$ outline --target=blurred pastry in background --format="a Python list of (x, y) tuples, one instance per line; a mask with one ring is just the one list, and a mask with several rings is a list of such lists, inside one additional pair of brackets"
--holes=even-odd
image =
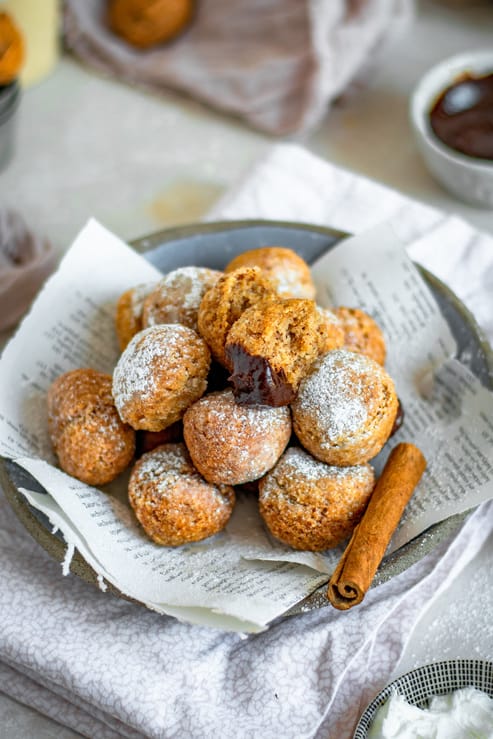
[[(368, 79), (376, 54), (381, 55), (413, 18), (413, 0), (353, 0), (348, 7), (348, 0), (315, 3), (311, 0), (265, 0), (253, 3), (248, 0), (229, 0), (225, 2), (196, 2), (192, 8), (189, 0), (110, 0), (64, 0), (64, 40), (66, 48), (98, 71), (158, 93), (173, 89), (227, 113), (241, 117), (260, 130), (276, 135), (312, 130), (324, 117), (333, 101), (341, 96), (357, 78)], [(142, 53), (142, 49), (151, 49), (151, 53)]]
[(22, 36), (25, 53), (20, 74), (20, 80), (24, 88), (40, 81), (53, 71), (60, 55), (61, 37), (61, 17), (62, 3), (58, 0), (1, 0), (0, 7), (10, 14)]
[(194, 6), (193, 0), (110, 0), (108, 11), (108, 22), (111, 29), (131, 45), (141, 49), (146, 49), (173, 39), (187, 27), (192, 17)]
[(25, 54), (23, 36), (10, 14), (6, 12), (0, 12), (0, 86), (8, 85), (16, 79), (23, 64)]

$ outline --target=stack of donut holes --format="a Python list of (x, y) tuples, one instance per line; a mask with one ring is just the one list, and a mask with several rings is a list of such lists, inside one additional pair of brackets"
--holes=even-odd
[(386, 349), (383, 333), (373, 319), (359, 308), (320, 308), (315, 301), (315, 289), (308, 265), (291, 249), (271, 245), (245, 252), (233, 259), (222, 272), (197, 266), (183, 267), (164, 275), (157, 284), (139, 285), (119, 296), (115, 325), (121, 353), (112, 376), (82, 368), (64, 374), (53, 383), (48, 394), (49, 431), (60, 465), (66, 472), (91, 485), (105, 485), (132, 464), (128, 488), (129, 502), (146, 534), (157, 544), (175, 546), (208, 538), (224, 528), (235, 506), (235, 486), (258, 494), (259, 513), (272, 536), (295, 549), (318, 551), (333, 548), (348, 538), (364, 512), (376, 480), (370, 463), (396, 428), (401, 415), (393, 381), (384, 368)]

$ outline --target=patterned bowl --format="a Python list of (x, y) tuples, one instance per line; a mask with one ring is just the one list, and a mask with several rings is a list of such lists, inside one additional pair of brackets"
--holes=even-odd
[(471, 686), (481, 690), (493, 699), (493, 663), (488, 661), (468, 659), (456, 659), (447, 661), (442, 661), (425, 665), (401, 676), (388, 685), (376, 696), (363, 713), (352, 739), (366, 739), (372, 722), (379, 708), (383, 705), (393, 692), (397, 692), (405, 698), (408, 702), (421, 708), (426, 708), (431, 697), (435, 695), (443, 695), (465, 687)]

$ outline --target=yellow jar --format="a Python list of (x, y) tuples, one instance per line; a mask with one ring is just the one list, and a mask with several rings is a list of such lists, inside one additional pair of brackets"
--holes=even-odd
[(0, 9), (4, 9), (10, 13), (24, 34), (26, 53), (26, 58), (21, 74), (21, 82), (25, 87), (41, 80), (51, 72), (59, 58), (60, 38), (60, 5), (59, 0), (0, 0)]

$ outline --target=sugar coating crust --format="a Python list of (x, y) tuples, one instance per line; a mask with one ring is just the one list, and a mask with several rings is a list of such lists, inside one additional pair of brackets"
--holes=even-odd
[(319, 331), (321, 335), (321, 353), (343, 347), (345, 342), (345, 334), (343, 325), (340, 319), (332, 309), (317, 306), (317, 310), (319, 315), (320, 321)]
[(191, 0), (111, 0), (108, 9), (108, 24), (112, 30), (130, 44), (135, 47), (145, 49), (170, 40), (183, 31), (191, 19), (195, 3)]
[(142, 328), (159, 324), (180, 323), (198, 331), (197, 323), (199, 306), (205, 292), (215, 284), (222, 273), (216, 270), (206, 268), (190, 266), (177, 269), (169, 273), (163, 277), (144, 301), (142, 313)]
[(332, 347), (325, 320), (312, 300), (300, 299), (279, 299), (253, 306), (244, 311), (231, 328), (227, 336), (225, 348), (226, 360), (233, 370), (231, 380), (234, 386), (235, 397), (241, 402), (259, 402), (275, 406), (286, 405), (294, 399), (301, 380), (320, 353)]
[(119, 475), (131, 463), (135, 450), (135, 431), (121, 421), (113, 401), (111, 376), (88, 368), (81, 368), (62, 374), (52, 384), (48, 392), (48, 426), (50, 437), (61, 467), (65, 472), (90, 485), (100, 485), (108, 483)]
[(302, 445), (315, 457), (329, 464), (345, 466), (363, 464), (378, 454), (390, 435), (398, 409), (398, 401), (392, 379), (378, 363), (368, 357), (343, 349), (339, 349), (327, 353), (317, 360), (306, 377), (301, 382), (297, 397), (292, 405), (293, 423), (294, 430)]
[(115, 316), (115, 325), (117, 337), (120, 349), (122, 353), (131, 340), (143, 327), (143, 307), (144, 301), (148, 294), (154, 290), (154, 283), (151, 284), (144, 284), (131, 288), (123, 293), (119, 298), (117, 302)]
[(277, 297), (273, 284), (263, 274), (258, 267), (245, 267), (231, 272), (222, 276), (213, 287), (206, 292), (200, 304), (198, 315), (198, 327), (199, 333), (207, 343), (214, 358), (221, 364), (231, 369), (226, 359), (224, 349), (227, 335), (232, 326), (245, 310), (251, 306)]
[(317, 551), (333, 548), (348, 538), (361, 518), (374, 488), (375, 476), (372, 468), (369, 464), (347, 467), (335, 467), (316, 460), (301, 448), (291, 447), (282, 456), (274, 468), (259, 481), (259, 511), (270, 532), (277, 538), (295, 549)]
[(113, 374), (113, 394), (116, 406), (122, 420), (138, 430), (160, 431), (181, 418), (188, 406), (199, 398), (206, 390), (210, 359), (210, 352), (202, 338), (191, 329), (179, 324), (163, 324), (145, 329), (135, 336), (120, 357)]
[(204, 396), (187, 410), (183, 420), (185, 441), (194, 464), (204, 478), (214, 483), (237, 485), (257, 479), (266, 473), (275, 463), (284, 450), (290, 438), (291, 428), (290, 410), (286, 407), (276, 408), (261, 405), (251, 406), (241, 406), (236, 403), (231, 390), (209, 393)]
[(128, 491), (129, 501), (137, 518), (148, 536), (158, 544), (166, 546), (177, 546), (190, 542), (199, 541), (219, 532), (226, 524), (234, 508), (235, 496), (233, 489), (226, 485), (214, 485), (205, 481), (196, 470), (184, 445), (179, 443), (163, 445), (143, 455), (133, 468), (130, 478)]
[(308, 264), (293, 250), (285, 247), (277, 246), (268, 246), (247, 251), (239, 255), (229, 262), (225, 269), (226, 273), (242, 267), (249, 266), (257, 266), (265, 273), (275, 286), (276, 290), (280, 296), (287, 298), (297, 298), (314, 299), (316, 291)]
[(385, 362), (386, 354), (386, 344), (384, 336), (380, 328), (373, 318), (360, 309), (341, 306), (335, 309), (336, 316), (340, 319), (344, 332), (344, 344), (345, 348), (362, 354), (371, 358), (383, 366)]

